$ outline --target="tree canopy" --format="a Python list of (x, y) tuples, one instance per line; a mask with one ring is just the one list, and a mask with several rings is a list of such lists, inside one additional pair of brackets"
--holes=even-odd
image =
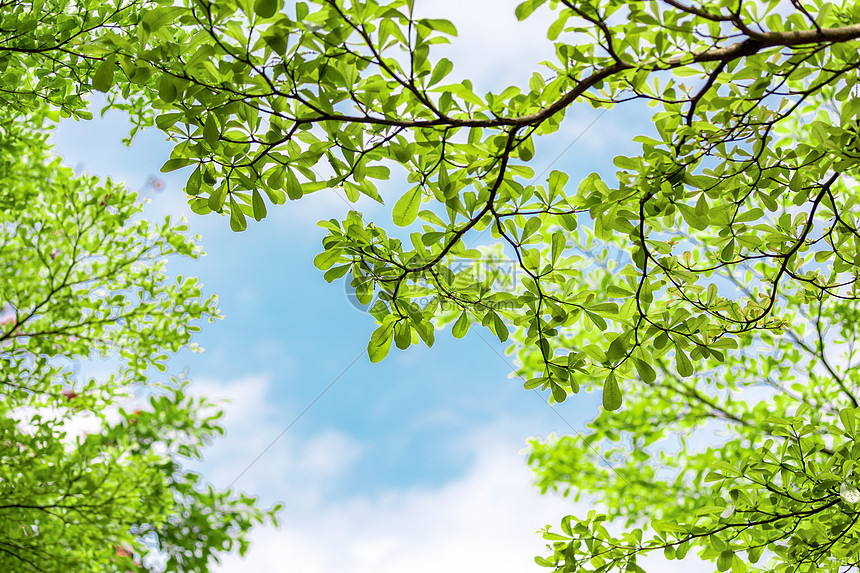
[[(251, 524), (271, 522), (275, 513), (258, 508), (254, 499), (208, 486), (201, 476), (186, 469), (189, 461), (200, 457), (202, 448), (223, 431), (217, 405), (190, 393), (185, 379), (159, 380), (152, 372), (165, 371), (168, 355), (188, 345), (198, 322), (218, 316), (214, 296), (205, 296), (195, 278), (174, 279), (165, 270), (166, 256), (198, 257), (200, 249), (184, 235), (185, 225), (148, 223), (136, 216), (142, 207), (135, 194), (109, 179), (105, 184), (90, 176), (76, 176), (49, 152), (40, 112), (27, 117), (9, 117), (5, 110), (0, 113), (0, 176), (4, 186), (0, 211), (0, 461), (0, 570), (20, 572), (93, 572), (140, 571), (207, 572), (220, 553), (236, 548), (244, 552)], [(101, 361), (113, 371), (103, 376), (86, 376), (76, 373), (86, 361)], [(129, 403), (134, 392), (149, 401), (134, 409)]]
[[(394, 239), (387, 221), (366, 221), (360, 212), (320, 223), (329, 233), (315, 262), (330, 282), (345, 277), (378, 323), (367, 347), (372, 361), (382, 360), (394, 345), (433, 344), (436, 328), (448, 323), (459, 338), (476, 322), (513, 344), (527, 388), (549, 390), (557, 402), (584, 389), (602, 391), (604, 409), (586, 435), (535, 442), (532, 455), (542, 487), (593, 492), (630, 521), (631, 531), (619, 537), (607, 532), (604, 515), (565, 519), (543, 564), (563, 570), (638, 570), (635, 556), (660, 547), (669, 558), (682, 558), (694, 544), (722, 570), (857, 570), (855, 502), (857, 383), (853, 358), (860, 260), (857, 172), (860, 155), (860, 100), (855, 89), (860, 65), (860, 7), (855, 2), (527, 0), (515, 9), (520, 20), (539, 10), (551, 10), (555, 59), (524, 73), (524, 86), (480, 95), (468, 80), (450, 83), (455, 63), (433, 55), (433, 45), (447, 42), (457, 31), (447, 19), (416, 17), (412, 0), (218, 1), (81, 2), (45, 1), (5, 5), (0, 13), (0, 57), (6, 106), (24, 115), (47, 106), (65, 116), (87, 117), (86, 93), (106, 92), (109, 107), (127, 110), (138, 128), (155, 125), (175, 142), (163, 171), (190, 168), (185, 190), (195, 213), (222, 213), (236, 232), (265, 217), (270, 206), (337, 187), (353, 202), (364, 196), (383, 202), (376, 185), (395, 169), (406, 183), (391, 206), (392, 223), (409, 233), (409, 241)], [(635, 136), (640, 152), (615, 158), (615, 178), (557, 170), (535, 182), (535, 140), (558, 130), (576, 103), (599, 108), (651, 105), (654, 134)], [(662, 437), (688, 434), (711, 420), (725, 424), (732, 437), (720, 445), (685, 442), (669, 448)], [(476, 272), (476, 264), (494, 265), (513, 259), (521, 277), (514, 286)], [(470, 241), (488, 229), (494, 244), (475, 249)], [(602, 457), (624, 451), (610, 469)], [(764, 385), (770, 393), (751, 395), (748, 389)]]

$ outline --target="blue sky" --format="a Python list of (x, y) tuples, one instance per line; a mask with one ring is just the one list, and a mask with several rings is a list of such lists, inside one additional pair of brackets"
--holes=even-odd
[[(502, 572), (540, 569), (531, 560), (544, 546), (535, 530), (575, 511), (570, 501), (536, 495), (520, 452), (528, 437), (579, 428), (598, 411), (600, 396), (582, 395), (552, 409), (509, 374), (514, 366), (490, 332), (476, 327), (462, 340), (454, 340), (448, 329), (437, 334), (435, 347), (393, 351), (382, 364), (371, 365), (364, 352), (374, 319), (350, 305), (340, 281), (328, 285), (312, 264), (325, 232), (315, 225), (320, 218), (343, 217), (348, 207), (338, 196), (317, 194), (269, 211), (271, 216), (236, 235), (225, 218), (193, 215), (184, 203), (182, 172), (163, 175), (167, 188), (161, 193), (144, 190), (151, 201), (144, 215), (157, 220), (167, 214), (187, 216), (192, 233), (200, 233), (207, 256), (198, 262), (172, 261), (172, 272), (200, 276), (209, 291), (218, 293), (224, 320), (206, 326), (196, 339), (206, 350), (203, 354), (182, 353), (170, 361), (173, 374), (187, 369), (197, 392), (227, 398), (227, 436), (208, 450), (201, 471), (216, 486), (236, 485), (267, 503), (285, 502), (282, 528), (258, 531), (246, 562), (230, 557), (219, 570), (228, 573), (249, 570), (310, 572), (337, 569), (348, 573), (478, 568)], [(523, 24), (513, 18), (514, 1), (424, 2), (423, 11), (453, 20), (461, 33), (456, 41), (436, 54), (455, 61), (455, 75), (471, 78), (480, 92), (526, 82), (539, 61), (551, 58), (552, 49), (543, 32), (550, 21), (546, 12)], [(168, 157), (170, 145), (157, 130), (141, 133), (129, 150), (119, 142), (130, 128), (121, 113), (88, 122), (61, 124), (53, 141), (67, 164), (96, 175), (124, 180), (131, 189), (142, 188)], [(612, 156), (633, 150), (631, 127), (648, 121), (629, 110), (605, 114), (587, 129), (598, 113), (584, 107), (569, 114), (559, 134), (539, 142), (533, 166), (538, 174), (558, 157), (554, 168), (567, 170), (574, 182), (593, 170), (612, 176)], [(360, 203), (364, 217), (392, 229), (389, 207)], [(339, 375), (337, 382), (249, 469), (242, 471)], [(385, 198), (397, 198), (396, 181), (382, 190)], [(329, 549), (336, 538), (338, 551)]]

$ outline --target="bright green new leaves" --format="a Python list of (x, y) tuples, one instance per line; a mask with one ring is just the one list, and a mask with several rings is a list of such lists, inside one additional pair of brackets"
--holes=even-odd
[(428, 85), (435, 85), (451, 72), (453, 69), (453, 63), (449, 60), (443, 57), (433, 70)]
[(199, 249), (182, 235), (183, 225), (156, 225), (141, 221), (132, 224), (132, 217), (141, 209), (134, 196), (117, 183), (101, 184), (92, 177), (75, 178), (42, 148), (39, 137), (34, 138), (6, 158), (4, 167), (6, 191), (1, 215), (0, 238), (6, 271), (0, 275), (0, 296), (3, 304), (17, 311), (16, 327), (1, 331), (2, 353), (30, 353), (47, 356), (61, 355), (82, 357), (117, 356), (129, 367), (127, 375), (140, 380), (150, 366), (163, 367), (166, 351), (174, 352), (189, 344), (191, 332), (187, 322), (216, 315), (214, 299), (203, 299), (197, 280), (187, 278), (178, 283), (169, 282), (161, 261), (168, 255), (198, 256)]
[[(38, 112), (32, 120), (0, 118), (4, 139), (0, 143), (4, 193), (0, 201), (0, 390), (0, 542), (0, 571), (59, 573), (74, 571), (101, 573), (140, 570), (143, 562), (164, 561), (168, 571), (206, 573), (222, 552), (245, 548), (252, 524), (274, 522), (275, 511), (262, 511), (251, 498), (207, 487), (199, 475), (184, 469), (212, 439), (223, 433), (216, 405), (189, 392), (187, 380), (161, 381), (151, 373), (165, 370), (167, 356), (184, 348), (197, 349), (191, 338), (201, 321), (218, 317), (214, 297), (204, 296), (195, 278), (169, 276), (165, 269), (166, 257), (198, 257), (201, 250), (184, 235), (185, 225), (147, 222), (138, 217), (142, 205), (124, 186), (87, 176), (77, 177), (49, 154)], [(94, 380), (76, 375), (78, 361), (102, 359), (113, 371)], [(143, 384), (150, 403), (130, 409), (131, 392)], [(82, 433), (79, 426), (86, 419), (100, 424), (96, 432)]]
[[(766, 571), (848, 568), (857, 542), (854, 516), (837, 495), (860, 456), (835, 418), (858, 407), (854, 369), (841, 371), (823, 351), (836, 335), (848, 341), (856, 330), (855, 302), (860, 300), (860, 234), (858, 197), (860, 101), (856, 92), (860, 27), (855, 4), (796, 2), (787, 11), (782, 4), (703, 2), (521, 2), (514, 13), (522, 20), (541, 8), (554, 17), (545, 34), (555, 44), (555, 58), (539, 71), (525, 69), (520, 83), (495, 93), (477, 94), (469, 80), (449, 84), (455, 62), (436, 57), (432, 47), (457, 35), (453, 24), (440, 18), (416, 18), (410, 0), (353, 2), (314, 0), (283, 8), (278, 0), (126, 4), (114, 11), (57, 2), (38, 17), (14, 3), (3, 13), (1, 30), (33, 31), (7, 34), (1, 51), (7, 108), (27, 112), (48, 102), (64, 114), (85, 117), (83, 94), (106, 90), (111, 106), (129, 111), (138, 126), (154, 123), (176, 144), (164, 172), (189, 167), (186, 190), (195, 213), (222, 213), (237, 232), (267, 215), (268, 206), (335, 189), (353, 203), (363, 196), (382, 202), (378, 182), (391, 179), (391, 219), (411, 232), (394, 237), (356, 212), (320, 223), (329, 233), (315, 262), (328, 281), (345, 280), (378, 325), (367, 348), (373, 362), (383, 359), (392, 346), (433, 345), (437, 329), (451, 322), (453, 335), (462, 338), (473, 320), (515, 346), (518, 368), (528, 388), (548, 390), (557, 402), (582, 389), (602, 391), (605, 410), (585, 441), (541, 452), (548, 485), (569, 475), (632, 521), (655, 518), (647, 535), (637, 528), (617, 539), (608, 533), (599, 514), (562, 521), (562, 533), (547, 534), (554, 553), (540, 562), (566, 572), (580, 569), (640, 571), (635, 555), (659, 549), (669, 558), (683, 558), (692, 546), (719, 569), (743, 572), (765, 554), (775, 556)], [(639, 151), (615, 158), (616, 175), (538, 173), (528, 165), (549, 166), (554, 160), (538, 157), (538, 137), (556, 132), (575, 102), (642, 115), (653, 104), (652, 127), (633, 139)], [(652, 448), (670, 430), (684, 437), (706, 419), (729, 425), (742, 436), (700, 455), (682, 441), (680, 453)], [(780, 391), (760, 404), (739, 394), (759, 382)], [(616, 475), (588, 448), (628, 460)], [(667, 482), (657, 459), (678, 475)], [(647, 516), (638, 500), (649, 500)]]
[[(825, 11), (813, 26), (801, 10), (784, 30), (777, 18), (752, 12), (735, 17), (717, 3), (697, 10), (600, 0), (591, 10), (550, 3), (557, 16), (547, 35), (555, 40), (557, 59), (545, 73), (531, 73), (527, 85), (479, 96), (468, 81), (445, 85), (455, 63), (432, 55), (432, 46), (457, 34), (454, 26), (440, 18), (415, 19), (406, 0), (357, 4), (318, 0), (282, 12), (278, 1), (256, 0), (250, 7), (219, 3), (201, 19), (196, 4), (144, 9), (145, 31), (114, 27), (92, 42), (94, 87), (109, 88), (107, 61), (116, 61), (116, 92), (146, 93), (148, 105), (159, 112), (156, 122), (177, 144), (164, 170), (195, 167), (186, 189), (194, 212), (228, 214), (231, 228), (240, 231), (268, 214), (268, 206), (336, 187), (350, 202), (365, 196), (382, 201), (376, 184), (389, 178), (392, 163), (401, 173), (391, 213), (396, 227), (423, 223), (403, 244), (343, 227), (329, 244), (338, 243), (338, 270), (365, 289), (369, 280), (382, 297), (373, 317), (406, 324), (426, 342), (436, 326), (454, 320), (466, 309), (503, 340), (513, 327), (524, 347), (538, 352), (542, 379), (572, 391), (571, 374), (579, 369), (602, 381), (612, 371), (620, 381), (635, 379), (641, 367), (673, 353), (681, 375), (692, 375), (698, 361), (724, 355), (740, 336), (763, 329), (779, 332), (787, 319), (780, 294), (854, 296), (851, 186), (856, 168), (852, 126), (858, 111), (846, 80), (854, 74), (853, 52), (836, 47), (860, 37), (860, 31), (845, 24), (849, 12)], [(559, 128), (568, 107), (580, 99), (604, 108), (632, 99), (657, 102), (653, 135), (636, 137), (642, 153), (614, 159), (619, 170), (613, 181), (592, 174), (571, 186), (565, 173), (553, 170), (544, 184), (532, 185), (536, 138)], [(508, 275), (507, 286), (478, 271), (489, 264), (470, 253), (469, 239), (488, 229), (517, 273), (490, 270), (494, 279)], [(621, 262), (603, 277), (588, 265), (597, 257)], [(766, 42), (739, 22), (760, 20), (770, 32)], [(521, 20), (546, 3), (527, 0), (515, 10)], [(739, 286), (708, 291), (715, 274)], [(822, 111), (825, 99), (845, 108), (832, 116)], [(592, 334), (573, 345), (565, 340), (581, 330)], [(434, 302), (418, 310), (412, 306), (416, 299)], [(740, 279), (754, 265), (755, 280)], [(401, 64), (404, 51), (409, 54), (409, 70)], [(620, 9), (624, 18), (607, 20)], [(803, 54), (821, 48), (814, 59)]]
[(717, 559), (717, 565), (718, 571), (728, 571), (732, 566), (733, 561), (734, 557), (734, 552), (730, 549), (726, 549), (721, 551)]
[(452, 335), (456, 338), (463, 338), (467, 333), (470, 325), (470, 321), (467, 312), (463, 311), (460, 316), (454, 324), (452, 328)]
[(527, 18), (535, 10), (547, 1), (545, 0), (527, 0), (521, 3), (516, 7), (515, 14), (518, 20), (523, 20)]
[[(559, 532), (546, 532), (552, 554), (538, 561), (562, 571), (578, 571), (583, 560), (597, 559), (610, 570), (623, 571), (633, 559), (658, 551), (669, 559), (683, 559), (689, 550), (714, 563), (717, 570), (794, 572), (798, 563), (813, 563), (817, 571), (838, 572), (854, 559), (860, 534), (852, 497), (846, 500), (844, 492), (855, 487), (854, 474), (860, 454), (857, 448), (857, 369), (832, 363), (827, 356), (839, 352), (850, 366), (856, 358), (858, 304), (832, 301), (822, 305), (814, 315), (796, 314), (796, 324), (783, 336), (746, 340), (742, 349), (722, 362), (711, 359), (696, 379), (684, 377), (665, 360), (655, 363), (660, 378), (645, 377), (625, 393), (624, 410), (620, 414), (602, 413), (579, 435), (533, 441), (529, 458), (542, 489), (577, 495), (584, 493), (599, 496), (608, 515), (591, 512), (585, 518), (564, 517)], [(600, 524), (610, 516), (627, 521), (627, 531), (621, 535), (612, 534)], [(831, 329), (841, 332), (845, 341), (828, 343), (824, 333)], [(753, 351), (767, 343), (768, 353)], [(750, 399), (751, 392), (758, 392), (762, 398)]]
[(496, 311), (490, 311), (485, 316), (483, 320), (483, 324), (490, 327), (502, 343), (508, 340), (509, 331), (502, 318)]
[[(445, 19), (429, 18), (423, 18), (416, 21), (418, 26), (427, 30), (437, 31), (450, 36), (457, 36), (457, 31), (454, 25), (449, 21)], [(404, 5), (409, 6), (409, 3), (397, 2), (391, 2), (384, 11), (389, 14), (387, 9)]]
[(383, 325), (372, 333), (368, 346), (368, 352), (371, 362), (376, 363), (382, 361), (388, 353), (390, 348), (393, 336), (393, 330), (391, 326)]

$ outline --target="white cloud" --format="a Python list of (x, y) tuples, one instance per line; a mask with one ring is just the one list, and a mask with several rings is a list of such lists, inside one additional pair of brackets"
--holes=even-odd
[[(336, 570), (346, 573), (436, 573), (453, 570), (479, 570), (500, 573), (544, 570), (534, 563), (533, 556), (546, 554), (545, 543), (535, 531), (549, 523), (556, 529), (561, 517), (569, 513), (585, 515), (589, 505), (551, 496), (540, 496), (531, 484), (532, 476), (518, 452), (524, 441), (510, 421), (501, 421), (464, 436), (455, 446), (469, 451), (474, 462), (465, 474), (440, 486), (397, 488), (377, 494), (339, 495), (336, 489), (337, 478), (349, 478), (349, 472), (364, 451), (360, 443), (346, 434), (326, 429), (302, 444), (287, 433), (237, 483), (242, 489), (268, 498), (279, 497), (284, 503), (280, 527), (260, 529), (253, 533), (251, 549), (244, 559), (232, 554), (213, 570), (218, 573), (240, 573), (248, 571), (319, 573)], [(234, 401), (227, 408), (228, 436), (208, 452), (205, 475), (218, 485), (225, 485), (288, 424), (295, 414), (279, 415), (268, 396), (269, 382), (265, 377), (252, 377), (225, 384), (209, 380), (194, 387), (207, 395), (231, 395)], [(681, 571), (680, 566), (649, 559), (664, 571)], [(695, 573), (689, 559), (683, 563), (686, 573)]]
[(232, 555), (216, 570), (223, 573), (257, 570), (275, 573), (293, 571), (309, 573), (337, 570), (352, 573), (384, 573), (388, 572), (435, 573), (447, 570), (538, 571), (532, 556), (544, 553), (541, 537), (534, 532), (542, 525), (557, 522), (561, 516), (572, 511), (571, 503), (557, 498), (539, 496), (530, 485), (531, 476), (513, 445), (489, 438), (471, 438), (476, 449), (474, 465), (465, 476), (437, 488), (417, 488), (389, 491), (377, 496), (356, 496), (338, 501), (313, 504), (297, 511), (288, 504), (283, 513), (280, 529), (266, 529), (255, 533), (252, 548), (245, 560)]
[[(362, 446), (349, 435), (330, 429), (321, 431), (309, 439), (301, 441), (285, 430), (305, 405), (294, 404), (287, 406), (283, 400), (274, 401), (270, 395), (271, 380), (264, 376), (250, 376), (226, 383), (208, 379), (195, 380), (192, 388), (194, 392), (214, 399), (230, 400), (219, 402), (225, 413), (226, 436), (204, 451), (206, 458), (200, 469), (209, 481), (221, 488), (236, 481), (236, 487), (261, 496), (269, 500), (278, 498), (288, 506), (308, 508), (322, 502), (324, 493), (330, 490), (334, 481), (346, 473), (362, 452)], [(257, 462), (254, 457), (262, 453)]]
[(533, 72), (540, 70), (545, 75), (549, 70), (545, 68), (541, 69), (538, 65), (541, 61), (556, 59), (553, 43), (547, 39), (547, 30), (556, 15), (545, 7), (538, 10), (522, 23), (515, 18), (515, 8), (522, 0), (434, 0), (430, 2), (416, 2), (415, 8), (417, 16), (421, 17), (450, 19), (457, 29), (458, 34), (449, 45), (435, 45), (431, 51), (431, 57), (435, 59), (446, 57), (455, 64), (449, 83), (469, 78), (479, 95), (491, 90), (497, 92), (512, 84), (525, 87)]

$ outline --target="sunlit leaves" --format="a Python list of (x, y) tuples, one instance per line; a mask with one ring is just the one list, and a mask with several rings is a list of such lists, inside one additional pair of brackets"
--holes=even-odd
[(258, 190), (254, 189), (252, 196), (252, 205), (253, 215), (256, 220), (259, 221), (266, 217), (267, 211), (264, 201)]
[(435, 30), (451, 36), (457, 36), (457, 31), (455, 27), (450, 21), (443, 19), (422, 18), (417, 21), (417, 23), (420, 27), (424, 27), (430, 30)]
[(393, 208), (392, 213), (392, 217), (395, 224), (402, 227), (410, 225), (417, 217), (421, 203), (422, 195), (420, 187), (415, 186), (398, 199)]
[(302, 187), (295, 173), (288, 167), (285, 171), (285, 179), (286, 193), (289, 198), (293, 200), (301, 198), (303, 194)]
[(371, 337), (367, 348), (370, 361), (374, 363), (382, 361), (388, 353), (390, 348), (393, 336), (393, 328), (389, 325), (383, 325), (374, 331)]
[(518, 5), (515, 10), (515, 14), (518, 20), (523, 20), (525, 19), (540, 6), (545, 3), (546, 0), (526, 0)]
[(454, 324), (452, 328), (452, 335), (456, 338), (463, 338), (468, 331), (470, 323), (468, 315), (466, 311), (464, 311), (457, 320)]
[[(214, 298), (204, 296), (196, 278), (168, 276), (164, 263), (166, 256), (197, 258), (200, 249), (184, 235), (185, 224), (151, 223), (139, 217), (141, 206), (137, 196), (120, 185), (86, 176), (77, 177), (50, 154), (42, 134), (28, 131), (26, 121), (2, 118), (5, 171), (0, 227), (0, 365), (3, 381), (0, 413), (0, 487), (6, 506), (0, 513), (0, 542), (16, 549), (0, 553), (0, 570), (24, 572), (113, 571), (137, 568), (141, 561), (168, 557), (168, 568), (190, 572), (207, 571), (220, 553), (245, 546), (252, 523), (274, 522), (275, 511), (263, 511), (253, 499), (203, 486), (199, 475), (183, 469), (213, 438), (223, 433), (214, 404), (187, 391), (187, 380), (163, 380), (152, 373), (165, 370), (168, 356), (182, 349), (199, 350), (190, 338), (200, 322), (218, 317)], [(78, 376), (81, 361), (97, 361), (110, 370), (95, 378)], [(129, 394), (145, 383), (148, 405), (126, 411)], [(80, 423), (85, 420), (97, 423), (97, 431), (81, 434)], [(199, 184), (199, 168), (191, 175)]]
[(203, 126), (203, 137), (205, 142), (211, 147), (215, 147), (219, 141), (220, 135), (220, 131), (215, 116), (210, 114), (206, 119)]
[[(519, 21), (543, 9), (555, 50), (547, 68), (523, 70), (522, 83), (479, 94), (468, 79), (449, 84), (457, 60), (439, 57), (433, 46), (450, 41), (457, 29), (439, 13), (417, 19), (408, 0), (380, 3), (313, 0), (286, 7), (278, 0), (253, 0), (238, 4), (127, 5), (128, 10), (62, 14), (48, 8), (39, 21), (13, 5), (4, 29), (28, 32), (8, 38), (3, 66), (10, 108), (28, 110), (49, 102), (67, 116), (86, 117), (84, 95), (93, 90), (106, 92), (113, 107), (128, 111), (141, 127), (153, 122), (175, 145), (164, 171), (188, 168), (186, 190), (194, 213), (220, 212), (237, 232), (268, 215), (268, 208), (318, 192), (337, 192), (351, 202), (386, 200), (394, 225), (410, 232), (388, 236), (385, 212), (370, 222), (356, 212), (321, 224), (329, 232), (314, 263), (329, 281), (343, 279), (378, 324), (367, 350), (373, 361), (415, 343), (434, 344), (436, 328), (451, 323), (453, 337), (464, 337), (473, 321), (514, 345), (518, 370), (530, 388), (549, 390), (557, 403), (579, 390), (601, 391), (604, 409), (588, 438), (548, 465), (567, 463), (583, 489), (597, 491), (618, 514), (651, 519), (636, 500), (665, 499), (652, 541), (639, 528), (613, 539), (599, 514), (567, 524), (566, 539), (584, 535), (581, 546), (553, 536), (553, 554), (539, 562), (571, 571), (586, 561), (597, 570), (640, 570), (635, 554), (659, 549), (667, 558), (682, 559), (694, 545), (721, 570), (743, 571), (768, 548), (783, 569), (818, 558), (801, 537), (818, 539), (835, 564), (854, 538), (852, 526), (818, 502), (835, 503), (858, 453), (823, 439), (855, 432), (845, 409), (856, 407), (854, 373), (799, 365), (798, 355), (820, 355), (835, 335), (806, 341), (815, 324), (849, 339), (856, 330), (853, 305), (860, 297), (857, 183), (860, 135), (856, 84), (856, 10), (804, 1), (785, 11), (783, 6), (620, 2), (563, 3), (527, 0), (514, 9)], [(556, 165), (540, 138), (580, 119), (578, 103), (648, 118), (646, 103), (654, 106), (650, 127), (631, 139), (636, 148), (613, 160), (617, 173), (572, 174), (531, 170)], [(744, 433), (746, 442), (728, 441), (717, 456), (647, 450), (671, 430), (684, 437), (698, 422), (715, 419)], [(779, 388), (770, 401), (750, 403), (737, 395), (753, 382)], [(630, 461), (618, 475), (611, 474), (590, 445)], [(682, 477), (666, 485), (648, 464), (658, 456)], [(712, 532), (685, 538), (691, 527), (713, 527)], [(798, 538), (768, 538), (797, 526)], [(771, 490), (789, 483), (797, 499)], [(815, 509), (824, 517), (791, 521)], [(733, 522), (756, 524), (722, 534)], [(806, 346), (787, 348), (785, 340), (802, 340)], [(729, 499), (711, 487), (729, 487)]]
[(508, 339), (509, 331), (502, 317), (494, 310), (489, 310), (484, 315), (482, 323), (483, 325), (489, 327), (494, 332), (501, 342), (504, 342)]
[(453, 65), (450, 60), (443, 58), (435, 67), (428, 82), (428, 85), (435, 85), (451, 72), (453, 69)]

